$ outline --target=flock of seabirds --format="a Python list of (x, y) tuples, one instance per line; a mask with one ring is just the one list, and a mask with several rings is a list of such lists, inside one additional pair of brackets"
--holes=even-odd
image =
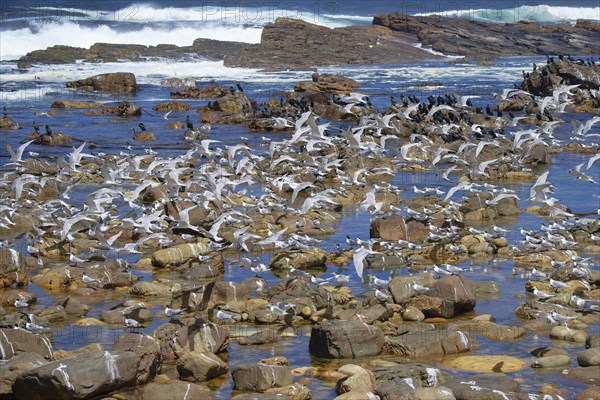
[[(328, 122), (322, 123), (310, 103), (302, 100), (274, 111), (263, 105), (252, 111), (256, 117), (271, 118), (275, 127), (291, 131), (290, 137), (279, 141), (268, 138), (256, 149), (245, 143), (227, 146), (212, 138), (190, 143), (189, 151), (174, 157), (164, 157), (149, 148), (141, 155), (123, 151), (114, 155), (87, 151), (85, 142), (64, 157), (55, 157), (56, 174), (28, 174), (27, 158), (38, 155), (27, 150), (33, 141), (27, 141), (15, 149), (6, 145), (11, 157), (5, 167), (13, 170), (1, 176), (0, 229), (11, 230), (17, 215), (26, 215), (36, 220), (32, 230), (18, 237), (2, 240), (1, 246), (11, 248), (26, 241), (28, 254), (34, 258), (38, 268), (60, 264), (69, 266), (70, 279), (79, 286), (101, 291), (113, 288), (98, 259), (147, 251), (149, 243), (154, 250), (203, 238), (208, 239), (212, 253), (197, 255), (199, 262), (208, 262), (215, 253), (236, 254), (240, 261), (234, 266), (249, 269), (256, 274), (259, 292), (267, 293), (259, 277), (271, 270), (255, 256), (266, 249), (280, 251), (318, 247), (322, 236), (332, 233), (324, 228), (340, 219), (340, 206), (354, 204), (378, 218), (396, 214), (426, 225), (430, 231), (422, 241), (347, 238), (347, 244), (339, 244), (335, 253), (347, 256), (353, 272), (316, 275), (289, 266), (288, 279), (302, 279), (315, 286), (340, 286), (350, 282), (354, 273), (363, 281), (371, 256), (400, 254), (409, 267), (429, 247), (440, 244), (458, 261), (469, 251), (459, 241), (466, 235), (478, 235), (487, 240), (507, 235), (508, 230), (494, 225), (485, 230), (468, 227), (461, 212), (466, 195), (491, 194), (483, 207), (492, 207), (506, 201), (520, 200), (515, 192), (499, 183), (499, 171), (530, 172), (533, 177), (528, 200), (550, 209), (539, 230), (521, 230), (522, 239), (508, 245), (512, 256), (558, 249), (571, 256), (567, 261), (553, 261), (551, 267), (538, 266), (529, 271), (533, 278), (549, 282), (549, 292), (534, 288), (530, 295), (535, 301), (552, 303), (557, 290), (568, 286), (552, 273), (559, 268), (569, 268), (568, 276), (582, 281), (589, 290), (571, 297), (569, 306), (557, 305), (552, 311), (539, 313), (549, 324), (564, 323), (579, 318), (563, 311), (574, 310), (579, 314), (598, 313), (598, 301), (585, 296), (597, 283), (588, 280), (597, 263), (578, 254), (579, 244), (571, 233), (599, 218), (600, 208), (581, 218), (572, 214), (553, 197), (554, 187), (548, 169), (537, 177), (534, 171), (544, 170), (525, 163), (540, 146), (548, 151), (574, 142), (590, 157), (570, 171), (575, 179), (597, 185), (600, 116), (589, 117), (584, 123), (575, 122), (568, 138), (558, 140), (552, 132), (565, 122), (559, 118), (582, 92), (598, 105), (600, 92), (580, 89), (579, 85), (560, 84), (549, 97), (536, 97), (519, 88), (507, 89), (496, 96), (502, 102), (518, 97), (531, 99), (521, 111), (500, 111), (472, 106), (471, 96), (431, 96), (423, 103), (415, 96), (392, 97), (385, 113), (374, 113), (368, 97), (362, 94), (336, 95), (334, 101), (344, 113), (356, 115), (357, 125), (343, 130)], [(412, 208), (400, 201), (402, 189), (390, 183), (393, 176), (404, 171), (438, 171), (440, 178), (457, 183), (445, 192), (436, 187), (412, 187), (412, 191), (426, 201)], [(72, 243), (77, 237), (93, 240), (97, 246), (51, 259), (43, 256), (46, 243)], [(26, 317), (18, 328), (45, 334), (52, 328), (36, 323), (35, 305), (23, 296), (14, 301), (14, 307)], [(82, 204), (75, 203), (69, 195), (87, 173), (99, 177)], [(393, 302), (386, 280), (372, 275), (367, 281), (377, 302)], [(463, 273), (467, 270), (442, 260), (431, 260), (429, 268), (437, 277)], [(275, 302), (268, 305), (272, 314), (283, 319), (298, 312), (293, 303)], [(163, 312), (169, 319), (199, 311), (167, 302)], [(213, 315), (221, 323), (239, 323), (239, 315), (220, 306)], [(189, 216), (199, 206), (212, 216), (208, 226), (193, 222)], [(47, 184), (61, 188), (56, 198), (37, 200)], [(135, 329), (143, 327), (140, 322), (123, 311), (123, 326)], [(145, 193), (159, 189), (164, 196), (149, 202), (143, 199)], [(597, 229), (584, 239), (590, 244), (600, 245), (600, 233)], [(294, 223), (284, 226), (267, 217), (288, 216)], [(414, 282), (411, 287), (416, 296), (431, 289)], [(130, 273), (132, 284), (137, 278), (125, 261), (123, 270)], [(267, 229), (255, 229), (260, 221), (271, 221)], [(167, 212), (167, 203), (176, 204), (176, 212)], [(188, 116), (187, 129), (196, 131)], [(46, 124), (46, 134), (52, 134), (52, 128)], [(189, 288), (199, 284), (189, 280)]]

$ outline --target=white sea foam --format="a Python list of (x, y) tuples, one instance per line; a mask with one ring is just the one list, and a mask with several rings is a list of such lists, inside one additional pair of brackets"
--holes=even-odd
[(600, 7), (574, 7), (560, 6), (538, 5), (524, 5), (512, 8), (502, 8), (501, 3), (495, 8), (456, 10), (446, 10), (441, 8), (434, 11), (415, 14), (417, 16), (423, 16), (438, 15), (446, 17), (455, 17), (485, 22), (514, 23), (522, 20), (529, 21), (538, 21), (544, 23), (569, 23), (574, 24), (577, 19), (583, 19), (600, 20)]
[(431, 54), (440, 56), (453, 59), (457, 59), (464, 58), (464, 56), (457, 56), (447, 55), (441, 52), (436, 51), (430, 48), (423, 47), (421, 43), (416, 43), (412, 45), (414, 46), (413, 47), (421, 49)]
[(96, 42), (146, 45), (169, 44), (188, 46), (192, 44), (194, 39), (199, 38), (250, 43), (259, 43), (263, 26), (281, 17), (300, 19), (312, 23), (332, 28), (351, 25), (371, 23), (371, 17), (334, 14), (332, 10), (320, 9), (316, 6), (301, 8), (291, 5), (286, 8), (275, 8), (267, 3), (250, 3), (246, 6), (224, 7), (207, 2), (205, 6), (182, 8), (171, 7), (159, 8), (144, 4), (133, 4), (127, 7), (111, 11), (76, 8), (41, 7), (36, 9), (36, 13), (27, 17), (13, 18), (5, 18), (7, 22), (20, 20), (27, 23), (27, 28), (20, 25), (18, 29), (3, 29), (0, 50), (0, 60), (16, 59), (31, 51), (57, 45), (62, 45), (87, 48)]
[(40, 24), (39, 28), (32, 31), (28, 28), (6, 31), (2, 31), (2, 46), (0, 46), (0, 60), (7, 60), (16, 59), (34, 50), (41, 49), (56, 45), (61, 45), (87, 48), (96, 42), (127, 44), (139, 44), (147, 46), (161, 44), (172, 44), (180, 46), (191, 46), (195, 38), (236, 41), (250, 43), (260, 43), (261, 28), (246, 28), (242, 26), (226, 26), (214, 23), (204, 24), (200, 27), (154, 28), (147, 26), (139, 30), (127, 31), (119, 31), (107, 25), (88, 27), (72, 22), (51, 22)]

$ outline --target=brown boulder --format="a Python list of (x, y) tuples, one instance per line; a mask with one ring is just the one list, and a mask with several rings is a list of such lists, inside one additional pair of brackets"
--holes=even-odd
[(153, 377), (157, 375), (160, 370), (162, 362), (162, 357), (160, 351), (160, 345), (159, 341), (148, 335), (144, 335), (139, 333), (123, 333), (112, 346), (111, 351), (116, 352), (123, 352), (128, 351), (135, 352), (140, 358), (138, 364), (137, 382), (141, 384), (148, 381)]
[(233, 93), (229, 92), (212, 103), (212, 111), (221, 111), (226, 113), (239, 114), (243, 113), (244, 106), (248, 107), (248, 111), (252, 112), (251, 111), (255, 102), (247, 97), (243, 92), (237, 91)]
[(245, 364), (237, 366), (232, 370), (232, 377), (235, 383), (235, 388), (240, 390), (256, 392), (263, 392), (272, 387), (282, 387), (293, 383), (290, 366), (284, 365), (268, 365), (260, 362), (253, 364)]
[(432, 288), (430, 295), (441, 298), (446, 304), (447, 308), (441, 316), (448, 318), (452, 317), (464, 312), (474, 310), (476, 303), (476, 295), (469, 281), (461, 275), (453, 275), (446, 278), (441, 279), (437, 281)]
[(416, 358), (436, 356), (442, 356), (446, 354), (456, 354), (468, 351), (477, 348), (479, 344), (475, 339), (466, 332), (459, 330), (446, 329), (441, 330), (407, 333), (400, 336), (387, 336), (382, 351), (383, 354), (402, 356), (403, 357)]
[(227, 364), (213, 353), (207, 352), (198, 352), (192, 351), (181, 356), (177, 362), (177, 369), (182, 380), (193, 382), (204, 381), (217, 377), (227, 372), (228, 368)]
[(312, 73), (312, 82), (300, 82), (294, 86), (294, 92), (303, 92), (307, 91), (343, 94), (348, 94), (354, 91), (354, 89), (361, 86), (359, 83), (352, 79), (340, 76), (329, 74)]
[(144, 131), (134, 132), (132, 139), (138, 141), (154, 141), (156, 140), (156, 136), (152, 133)]
[(380, 352), (384, 342), (384, 333), (379, 327), (371, 326), (359, 321), (346, 321), (336, 320), (321, 322), (312, 326), (309, 348), (310, 353), (318, 357), (329, 358), (357, 358), (376, 355)]
[(202, 309), (211, 308), (219, 304), (225, 304), (231, 302), (246, 302), (249, 298), (249, 292), (247, 286), (232, 282), (218, 281), (220, 282), (210, 282), (206, 287), (203, 295), (201, 307)]
[(164, 112), (170, 112), (168, 111), (179, 113), (185, 112), (191, 110), (192, 106), (184, 102), (178, 101), (173, 101), (167, 102), (160, 103), (152, 107), (153, 111)]
[(185, 382), (178, 380), (169, 380), (166, 382), (159, 382), (158, 379), (141, 387), (141, 400), (161, 400), (184, 399), (211, 399), (212, 395), (210, 389), (202, 385)]
[(136, 79), (134, 73), (122, 72), (116, 72), (114, 73), (106, 73), (75, 81), (70, 81), (66, 83), (66, 88), (71, 88), (88, 91), (100, 91), (116, 93), (131, 93), (140, 90), (140, 86), (136, 84)]
[(528, 165), (538, 165), (549, 164), (551, 159), (547, 146), (541, 143), (536, 144), (526, 148), (524, 152), (525, 154), (522, 160), (523, 164)]
[(423, 241), (430, 233), (428, 226), (414, 219), (407, 219), (401, 216), (395, 214), (390, 216), (381, 218), (377, 218), (372, 221), (370, 229), (370, 238), (379, 238), (388, 241), (406, 240), (412, 242), (416, 242)]
[(161, 352), (163, 359), (172, 359), (177, 358), (190, 351), (201, 352), (217, 353), (225, 350), (229, 342), (229, 331), (227, 327), (222, 325), (218, 325), (201, 318), (179, 318), (178, 320), (160, 325), (151, 335), (159, 341)]
[(50, 342), (46, 336), (39, 334), (30, 332), (23, 329), (16, 329), (0, 328), (0, 348), (3, 349), (2, 359), (9, 359), (21, 353), (36, 353), (50, 361), (53, 357), (53, 350)]
[(319, 248), (313, 247), (314, 248), (283, 250), (274, 255), (272, 259), (269, 262), (270, 267), (277, 270), (282, 269), (289, 269), (292, 267), (298, 269), (311, 269), (324, 268), (327, 257), (327, 252), (324, 250)]
[(25, 268), (25, 261), (22, 255), (17, 250), (9, 248), (0, 248), (0, 288), (4, 287), (8, 287), (14, 284), (19, 285), (24, 285), (27, 281), (27, 272)]
[(215, 98), (219, 98), (224, 96), (229, 93), (230, 93), (229, 89), (224, 86), (220, 85), (210, 85), (212, 86), (198, 87), (194, 87), (188, 88), (182, 91), (175, 92), (171, 92), (170, 95), (171, 98), (185, 98), (194, 99)]

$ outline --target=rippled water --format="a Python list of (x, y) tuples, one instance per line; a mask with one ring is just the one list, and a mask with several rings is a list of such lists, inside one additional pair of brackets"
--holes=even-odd
[[(491, 93), (510, 87), (521, 79), (521, 71), (529, 68), (531, 62), (541, 62), (536, 58), (513, 58), (500, 61), (497, 66), (489, 67), (450, 65), (441, 62), (418, 64), (318, 69), (322, 72), (341, 74), (355, 79), (364, 84), (360, 91), (368, 94), (381, 112), (388, 104), (390, 95), (411, 94), (424, 98), (431, 94), (453, 93), (475, 95), (474, 104), (483, 106), (494, 103)], [(121, 119), (110, 116), (82, 116), (81, 110), (63, 110), (57, 115), (49, 117), (32, 117), (36, 110), (48, 110), (51, 99), (46, 98), (8, 103), (10, 115), (25, 127), (21, 131), (2, 131), (2, 143), (15, 146), (31, 131), (30, 124), (34, 119), (42, 125), (47, 124), (95, 147), (91, 152), (123, 152), (144, 153), (143, 145), (130, 141), (130, 129), (142, 121), (159, 139), (150, 146), (162, 156), (173, 156), (186, 152), (187, 146), (181, 139), (182, 132), (165, 129), (166, 123), (150, 108), (156, 103), (169, 100), (169, 89), (143, 83), (143, 90), (130, 99), (148, 111), (140, 118)], [(501, 287), (499, 299), (478, 301), (475, 314), (493, 314), (500, 324), (520, 324), (513, 311), (524, 299), (527, 276), (523, 270), (513, 271), (514, 264), (509, 261), (493, 261), (478, 263), (468, 261), (460, 265), (474, 268), (464, 275), (471, 280), (492, 280)], [(579, 154), (561, 153), (553, 155), (549, 179), (556, 187), (555, 197), (575, 212), (595, 212), (600, 201), (591, 195), (600, 193), (599, 185), (577, 181), (567, 171), (590, 157)], [(241, 346), (234, 342), (227, 347), (230, 371), (235, 365), (277, 355), (286, 356), (292, 367), (309, 366), (334, 367), (339, 361), (314, 360), (308, 353), (308, 327), (297, 329), (296, 337), (286, 338), (273, 345)], [(110, 346), (124, 330), (102, 327), (77, 327), (71, 322), (54, 330), (53, 343), (55, 349), (74, 349), (94, 341)], [(339, 244), (346, 248), (345, 237), (368, 239), (371, 214), (346, 206), (341, 220), (335, 223), (336, 233), (323, 239), (320, 247), (332, 251)], [(270, 97), (278, 98), (281, 91), (290, 91), (297, 80), (309, 80), (311, 72), (295, 72), (288, 75), (280, 74), (262, 74), (259, 79), (243, 83), (247, 94), (261, 102)], [(552, 343), (545, 333), (538, 337), (529, 333), (523, 341), (497, 342), (478, 337), (481, 347), (469, 354), (507, 354), (528, 360), (528, 350)], [(525, 378), (523, 391), (534, 391), (544, 383), (554, 382), (564, 389), (579, 391), (585, 386), (564, 378), (559, 370), (537, 370), (526, 368), (508, 375)], [(438, 178), (436, 171), (398, 172), (391, 181), (403, 189), (401, 199), (413, 198), (412, 186), (436, 186), (445, 191), (455, 184)], [(265, 133), (249, 132), (246, 127), (219, 125), (208, 132), (209, 138), (222, 140), (223, 145), (237, 144), (246, 136), (253, 149), (266, 151), (261, 138)], [(506, 236), (510, 244), (521, 239), (517, 228), (536, 229), (545, 221), (537, 215), (523, 213), (519, 218), (495, 222), (513, 231)], [(87, 317), (99, 318), (101, 313), (125, 298), (122, 294), (109, 292), (78, 299), (93, 306)], [(351, 274), (352, 280), (348, 285), (357, 297), (369, 289), (366, 278), (363, 282), (355, 276), (352, 265), (341, 267), (329, 265), (327, 270)], [(67, 294), (46, 292), (32, 283), (27, 289), (39, 298), (34, 309), (54, 304)], [(238, 282), (255, 275), (249, 270), (229, 266), (237, 255), (227, 254), (224, 280)], [(233, 385), (230, 375), (223, 381), (215, 380), (208, 384), (219, 399), (230, 398)], [(334, 398), (331, 384), (310, 378), (314, 399)], [(567, 122), (555, 130), (556, 139), (567, 139), (571, 131), (570, 118), (584, 120), (589, 117), (568, 112), (559, 116)], [(506, 185), (516, 190), (523, 210), (533, 204), (528, 202), (530, 182)], [(41, 157), (70, 152), (72, 147), (52, 148), (32, 146), (26, 150), (40, 153)], [(92, 186), (76, 186), (70, 194), (72, 202), (81, 202), (87, 194), (97, 188)], [(406, 266), (391, 270), (367, 271), (381, 278), (413, 273)], [(168, 320), (156, 318), (142, 332), (149, 333)], [(263, 276), (271, 286), (281, 279), (267, 272)], [(133, 270), (145, 280), (152, 280), (152, 272)], [(209, 100), (185, 100), (196, 109)], [(417, 87), (422, 82), (442, 83), (441, 87)], [(287, 133), (267, 134), (276, 141), (288, 137)], [(7, 153), (3, 145), (0, 149), (0, 162), (6, 163)], [(600, 180), (600, 167), (590, 173), (595, 180)], [(565, 346), (575, 352), (579, 347), (556, 342), (554, 346)], [(150, 300), (153, 312), (159, 311), (163, 306)], [(171, 120), (184, 120), (186, 114), (172, 114)], [(45, 82), (50, 86), (60, 87), (64, 80)], [(259, 254), (264, 263), (269, 261), (270, 253)], [(131, 263), (137, 261), (137, 256), (131, 254), (125, 258)], [(218, 81), (228, 87), (237, 81)], [(589, 331), (598, 332), (600, 328), (596, 323)], [(196, 121), (196, 113), (192, 110), (189, 114)], [(595, 269), (600, 259), (595, 256)], [(333, 123), (343, 126), (348, 123)]]

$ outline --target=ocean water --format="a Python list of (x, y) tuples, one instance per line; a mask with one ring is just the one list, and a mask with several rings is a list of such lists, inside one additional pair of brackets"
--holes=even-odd
[[(297, 18), (331, 27), (371, 23), (374, 14), (399, 11), (414, 15), (438, 14), (484, 21), (513, 22), (522, 19), (551, 23), (573, 24), (579, 18), (600, 20), (598, 1), (569, 1), (544, 0), (526, 2), (440, 1), (392, 1), (238, 2), (234, 7), (228, 2), (157, 1), (151, 3), (70, 1), (2, 3), (2, 24), (0, 28), (0, 103), (24, 129), (0, 132), (0, 167), (7, 163), (6, 143), (15, 148), (32, 130), (31, 123), (47, 124), (95, 147), (94, 153), (128, 151), (142, 154), (149, 145), (162, 156), (175, 156), (187, 151), (180, 132), (167, 129), (167, 124), (151, 107), (159, 102), (168, 101), (171, 89), (159, 86), (160, 80), (171, 77), (195, 78), (198, 86), (220, 83), (228, 86), (241, 82), (248, 96), (260, 102), (279, 98), (300, 80), (309, 80), (313, 71), (262, 72), (252, 69), (224, 68), (222, 62), (196, 59), (95, 64), (79, 63), (68, 65), (38, 66), (19, 71), (14, 60), (30, 51), (58, 44), (85, 47), (97, 42), (189, 45), (198, 37), (257, 43), (264, 25), (281, 16)], [(441, 94), (473, 95), (475, 105), (495, 104), (493, 94), (520, 82), (523, 70), (531, 70), (531, 63), (543, 64), (546, 59), (538, 57), (512, 57), (498, 60), (495, 66), (446, 63), (452, 59), (421, 63), (317, 68), (318, 72), (345, 75), (363, 84), (358, 91), (369, 95), (374, 105), (381, 111), (388, 105), (390, 96), (414, 95), (420, 98)], [(477, 302), (477, 314), (492, 313), (502, 324), (519, 324), (513, 311), (521, 301), (527, 276), (522, 270), (512, 275), (513, 262), (480, 262), (461, 265), (474, 268), (465, 275), (471, 280), (495, 280), (503, 290), (499, 299)], [(577, 180), (567, 171), (590, 157), (578, 154), (561, 153), (553, 156), (549, 178), (556, 187), (555, 197), (576, 212), (594, 212), (600, 204), (592, 195), (600, 193), (599, 186)], [(242, 346), (232, 343), (228, 350), (230, 367), (275, 355), (286, 356), (293, 367), (321, 365), (321, 361), (312, 359), (308, 352), (307, 328), (302, 328), (293, 337), (269, 346)], [(114, 71), (134, 72), (143, 90), (132, 96), (80, 93), (65, 89), (66, 81)], [(59, 99), (95, 100), (110, 104), (129, 99), (144, 109), (142, 117), (123, 119), (106, 116), (82, 116), (81, 110), (64, 110), (54, 116), (36, 116), (35, 113), (48, 111), (51, 103)], [(68, 323), (55, 333), (52, 343), (56, 349), (75, 349), (91, 342), (110, 344), (124, 330), (108, 328), (81, 328)], [(368, 240), (370, 214), (348, 206), (332, 237), (325, 237), (321, 247), (332, 251), (338, 243), (345, 246), (345, 236)], [(507, 354), (527, 359), (529, 349), (553, 343), (544, 335), (528, 336), (526, 340), (505, 343), (481, 340), (483, 346), (471, 354)], [(223, 140), (222, 146), (239, 143), (244, 136), (256, 152), (266, 151), (261, 138), (265, 133), (250, 132), (245, 126), (218, 125), (208, 132), (209, 138)], [(524, 390), (534, 391), (545, 382), (557, 382), (561, 388), (578, 392), (584, 385), (563, 378), (559, 371), (541, 372), (527, 369), (509, 375), (525, 379)], [(411, 189), (414, 185), (436, 186), (445, 191), (456, 183), (439, 180), (434, 170), (422, 173), (401, 172), (392, 179), (403, 190), (402, 199), (414, 196)], [(510, 244), (520, 239), (518, 228), (537, 229), (544, 219), (525, 213), (518, 218), (499, 222), (501, 226), (513, 230), (506, 236)], [(129, 131), (141, 122), (157, 135), (157, 141), (147, 145), (131, 142)], [(553, 132), (558, 139), (567, 140), (571, 133), (571, 119), (586, 121), (590, 116), (568, 112), (559, 116), (565, 122)], [(353, 275), (349, 286), (357, 297), (369, 289), (367, 282), (358, 280), (351, 265), (344, 267), (327, 266), (329, 270)], [(229, 255), (223, 280), (239, 282), (254, 275), (248, 270), (229, 267), (236, 255)], [(54, 304), (65, 294), (49, 293), (33, 284), (27, 288), (38, 296), (37, 308)], [(111, 297), (80, 299), (94, 305), (88, 317), (97, 317), (117, 301)], [(217, 399), (231, 398), (233, 383), (229, 375), (225, 380), (209, 384)], [(333, 391), (326, 383), (310, 378), (314, 399), (334, 398)], [(507, 185), (517, 191), (522, 209), (532, 205), (527, 199), (531, 182)], [(30, 146), (27, 150), (39, 153), (41, 157), (71, 152), (72, 148)], [(405, 268), (367, 271), (381, 278), (412, 273)], [(94, 187), (82, 186), (74, 188), (70, 196), (73, 202), (81, 201)], [(198, 115), (191, 111), (185, 114), (172, 114), (170, 120), (184, 120), (187, 114), (198, 125)], [(143, 332), (149, 333), (166, 320), (155, 319)], [(210, 100), (185, 100), (196, 109)], [(263, 274), (270, 285), (281, 281), (275, 275)], [(152, 279), (152, 274), (146, 271), (134, 271), (146, 280)], [(286, 138), (288, 133), (268, 134), (275, 140)], [(596, 180), (600, 179), (599, 168), (589, 174)], [(262, 262), (268, 261), (270, 253), (260, 254)], [(136, 262), (136, 256), (129, 256), (127, 261)], [(420, 86), (427, 81), (437, 86)], [(334, 125), (345, 126), (347, 122), (334, 122)], [(599, 123), (592, 132), (600, 132)]]

